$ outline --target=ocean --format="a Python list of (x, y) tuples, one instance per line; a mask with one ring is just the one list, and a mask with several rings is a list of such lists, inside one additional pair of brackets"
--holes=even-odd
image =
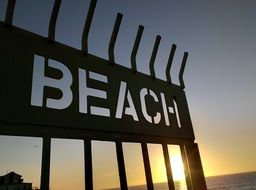
[[(225, 175), (220, 176), (208, 177), (206, 178), (207, 188), (209, 190), (256, 190), (256, 172), (247, 172), (249, 173), (244, 173)], [(187, 189), (185, 181), (179, 181), (175, 182), (175, 190), (187, 190)], [(168, 188), (167, 183), (156, 183), (158, 184), (154, 184), (154, 189), (157, 190), (168, 190)], [(127, 189), (132, 190), (147, 190), (146, 185), (141, 185), (137, 186), (131, 186)], [(114, 188), (116, 189), (112, 189), (112, 190), (116, 190), (120, 188)]]
[(248, 173), (244, 173), (228, 175), (219, 176), (211, 177), (206, 178), (208, 190), (256, 190), (256, 172), (250, 172)]

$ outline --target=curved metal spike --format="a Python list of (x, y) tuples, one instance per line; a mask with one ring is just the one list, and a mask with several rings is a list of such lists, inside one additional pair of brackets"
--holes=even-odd
[(184, 79), (183, 81), (183, 76), (185, 68), (188, 55), (188, 52), (184, 52), (182, 63), (179, 75), (179, 79), (181, 88), (184, 89), (185, 88)]
[(157, 35), (155, 41), (154, 47), (152, 53), (149, 65), (150, 65), (150, 74), (153, 79), (155, 78), (155, 73), (154, 66), (155, 60), (159, 46), (161, 38), (161, 36), (159, 35)]
[(176, 45), (174, 44), (172, 44), (172, 48), (171, 48), (167, 64), (166, 69), (166, 78), (168, 83), (172, 83), (171, 79), (171, 75), (170, 73), (173, 60), (176, 48)]
[(85, 54), (89, 53), (88, 52), (88, 36), (90, 28), (94, 13), (97, 2), (97, 0), (91, 0), (89, 8), (86, 19), (82, 35), (82, 52)]
[(5, 19), (5, 24), (10, 25), (12, 25), (14, 11), (16, 0), (9, 0), (8, 2), (6, 14)]
[(115, 24), (113, 29), (109, 45), (108, 50), (109, 60), (111, 64), (115, 64), (114, 48), (117, 37), (121, 23), (123, 15), (121, 13), (117, 13)]
[(55, 34), (56, 22), (58, 15), (60, 7), (62, 0), (55, 0), (51, 16), (48, 30), (48, 38), (50, 42), (53, 42), (55, 39)]
[(136, 57), (138, 49), (140, 43), (144, 28), (144, 26), (140, 25), (139, 26), (136, 37), (134, 45), (132, 50), (131, 57), (131, 70), (134, 72), (138, 71), (137, 70), (136, 61)]

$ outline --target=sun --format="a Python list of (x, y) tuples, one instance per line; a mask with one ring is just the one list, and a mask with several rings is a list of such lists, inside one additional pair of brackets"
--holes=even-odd
[[(185, 176), (183, 162), (180, 154), (175, 154), (171, 156), (170, 157), (171, 167), (173, 180), (176, 181), (181, 181), (185, 180)], [(164, 159), (160, 159), (158, 162), (158, 168), (161, 168), (155, 178), (157, 182), (162, 182), (167, 180), (166, 173), (166, 167), (164, 161)]]
[(185, 180), (184, 168), (182, 160), (181, 155), (177, 154), (176, 155), (172, 155), (170, 159), (172, 172), (173, 178), (174, 181), (183, 180)]

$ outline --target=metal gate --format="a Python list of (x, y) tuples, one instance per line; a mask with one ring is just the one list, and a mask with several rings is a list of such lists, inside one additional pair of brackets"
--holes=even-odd
[(143, 31), (143, 26), (139, 26), (131, 56), (131, 70), (116, 64), (115, 59), (114, 48), (122, 18), (122, 14), (118, 13), (109, 44), (109, 60), (105, 60), (88, 53), (88, 36), (97, 0), (91, 0), (84, 28), (81, 42), (82, 46), (80, 51), (55, 41), (55, 27), (61, 0), (56, 0), (53, 9), (49, 25), (48, 38), (43, 37), (12, 25), (12, 21), (15, 4), (15, 0), (9, 0), (6, 15), (5, 21), (0, 23), (0, 100), (0, 135), (29, 136), (43, 138), (43, 146), (41, 172), (41, 190), (49, 190), (51, 138), (83, 139), (84, 143), (85, 186), (87, 190), (93, 189), (92, 168), (92, 155), (91, 144), (92, 140), (115, 141), (121, 189), (128, 189), (124, 160), (122, 142), (136, 142), (141, 144), (146, 180), (148, 189), (154, 189), (152, 178), (147, 143), (156, 143), (162, 145), (164, 156), (169, 189), (175, 189), (171, 169), (168, 148), (169, 144), (180, 146), (185, 172), (188, 190), (206, 190), (206, 185), (197, 144), (193, 143), (195, 139), (184, 89), (183, 74), (188, 54), (184, 53), (179, 76), (180, 85), (173, 84), (171, 80), (170, 71), (176, 45), (172, 45), (168, 62), (166, 68), (166, 82), (155, 77), (154, 63), (161, 38), (157, 35), (149, 65), (150, 76), (144, 74), (137, 71), (136, 62), (136, 57)]

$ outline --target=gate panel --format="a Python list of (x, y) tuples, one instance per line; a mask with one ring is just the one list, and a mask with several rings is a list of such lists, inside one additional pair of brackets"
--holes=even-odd
[(128, 189), (123, 150), (123, 142), (135, 142), (141, 144), (146, 180), (148, 189), (154, 189), (147, 145), (149, 143), (156, 143), (162, 146), (165, 162), (169, 189), (175, 189), (174, 182), (172, 175), (168, 150), (168, 144), (180, 145), (184, 164), (188, 189), (195, 189), (206, 190), (206, 186), (197, 144), (193, 143), (195, 139), (184, 88), (183, 75), (188, 55), (185, 51), (179, 75), (180, 85), (173, 84), (171, 80), (170, 71), (173, 58), (177, 45), (172, 45), (168, 62), (166, 68), (166, 82), (155, 77), (154, 63), (160, 42), (161, 36), (157, 35), (149, 65), (150, 71), (149, 76), (137, 71), (136, 55), (138, 50), (144, 27), (140, 25), (131, 55), (131, 69), (115, 64), (114, 48), (122, 18), (122, 14), (118, 13), (109, 44), (109, 61), (88, 53), (88, 36), (97, 0), (91, 1), (81, 40), (82, 48), (78, 50), (55, 41), (55, 29), (59, 11), (61, 4), (61, 0), (55, 0), (51, 18), (49, 23), (48, 38), (43, 37), (12, 25), (13, 14), (16, 0), (9, 0), (5, 21), (0, 23), (0, 120), (0, 135), (43, 137), (41, 176), (41, 190), (49, 190), (51, 138), (57, 138), (80, 139), (84, 140), (85, 186), (87, 190), (94, 189), (93, 179), (92, 140), (115, 142), (115, 148), (117, 159), (121, 189)]

